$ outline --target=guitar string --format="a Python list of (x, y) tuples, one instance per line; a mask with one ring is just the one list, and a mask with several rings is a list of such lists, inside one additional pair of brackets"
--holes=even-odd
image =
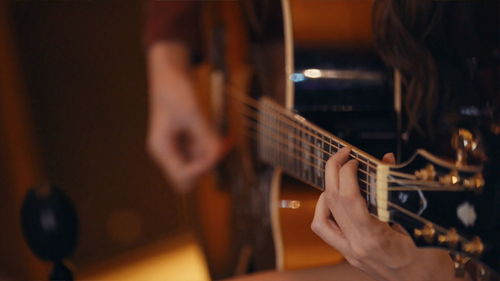
[[(287, 131), (284, 132), (285, 138), (290, 136), (295, 139), (300, 141), (302, 143), (306, 143), (310, 145), (319, 151), (320, 151), (329, 156), (332, 156), (334, 152), (328, 151), (324, 149), (320, 145), (313, 143), (306, 139), (304, 139), (300, 136), (301, 135), (297, 136), (294, 131), (290, 131), (286, 132)], [(257, 122), (257, 125), (268, 127), (271, 131), (276, 128), (269, 127), (267, 122), (260, 122), (259, 124), (259, 118), (255, 116), (256, 112), (248, 111), (247, 111), (243, 113), (244, 117), (251, 118), (255, 119), (251, 121), (253, 121)], [(369, 164), (368, 163), (360, 159), (359, 159), (361, 163), (367, 164)], [(282, 126), (279, 126), (277, 130), (282, 131), (280, 130)], [(354, 155), (352, 155), (353, 157), (354, 159)], [(337, 149), (336, 146), (335, 149)]]
[[(315, 147), (319, 150), (330, 156), (332, 156), (334, 152), (332, 153), (327, 151), (320, 147), (322, 145), (315, 144), (306, 139), (304, 139), (301, 135), (297, 135), (293, 133), (288, 134), (290, 135), (301, 142), (303, 142), (307, 143)], [(247, 111), (247, 112), (243, 114), (249, 114), (245, 116), (249, 118), (254, 118), (257, 122), (262, 117), (254, 114), (267, 114), (265, 113), (253, 111)], [(356, 159), (363, 163), (372, 168), (376, 168), (376, 166), (370, 165), (370, 163), (359, 158), (360, 157), (355, 154), (359, 154), (355, 152), (350, 154), (351, 157)], [(334, 144), (328, 143), (323, 140), (319, 139), (313, 135), (307, 135), (318, 140), (323, 144), (326, 144), (338, 150), (340, 148)], [(304, 130), (299, 128), (297, 129), (304, 131)], [(292, 126), (296, 128), (297, 128), (297, 127), (293, 125)], [(253, 114), (255, 116), (250, 116)], [(306, 134), (308, 134), (307, 131)]]
[(402, 173), (394, 171), (390, 171), (390, 174), (404, 178), (414, 180), (418, 178), (416, 176), (412, 174)]
[[(249, 116), (244, 113), (245, 117), (250, 118), (250, 120), (257, 123), (258, 128), (267, 127), (267, 131), (272, 133), (277, 136), (281, 139), (285, 141), (285, 143), (281, 142), (279, 143), (282, 145), (290, 147), (290, 146), (294, 146), (293, 148), (301, 151), (308, 155), (321, 161), (326, 162), (325, 160), (313, 153), (309, 151), (305, 150), (300, 146), (297, 148), (297, 144), (289, 141), (286, 137), (291, 136), (297, 139), (295, 135), (293, 130), (286, 132), (285, 127), (285, 132), (281, 134), (275, 134), (272, 129), (276, 129), (278, 131), (282, 131), (280, 125), (277, 129), (266, 125), (266, 122), (259, 122), (258, 118), (254, 116)], [(403, 184), (415, 184), (426, 185), (430, 187), (438, 187), (442, 190), (465, 190), (466, 188), (462, 186), (442, 186), (441, 183), (422, 180), (414, 180), (390, 179), (389, 177), (388, 181), (391, 182)], [(305, 142), (313, 147), (331, 157), (333, 154), (323, 149), (316, 144), (310, 142), (305, 139)], [(247, 111), (251, 114), (256, 112)], [(359, 161), (365, 164), (367, 162)]]
[[(228, 90), (229, 97), (233, 98), (241, 104), (247, 105), (257, 111), (256, 113), (261, 112), (261, 104), (269, 106), (273, 104), (267, 103), (262, 103), (261, 101), (248, 96), (243, 91), (239, 90), (235, 87), (229, 86), (229, 92)], [(325, 142), (323, 139), (311, 134), (304, 128), (300, 127), (302, 121), (297, 119), (290, 116), (291, 112), (277, 105), (271, 107), (273, 110), (287, 118), (284, 120), (288, 123), (292, 122), (292, 126), (298, 129), (323, 143), (338, 149), (338, 147), (333, 143), (329, 142)], [(410, 179), (416, 179), (416, 175), (393, 171), (389, 169), (389, 174), (394, 176), (407, 178)], [(328, 139), (337, 143), (341, 144), (340, 140), (335, 139), (335, 137), (320, 133), (319, 131), (314, 132)], [(367, 159), (368, 163), (364, 163), (375, 169), (377, 167), (369, 164), (379, 165), (377, 163), (372, 161), (368, 159), (370, 157), (362, 156)], [(354, 149), (353, 152), (352, 157), (364, 162), (364, 161), (360, 159), (355, 154), (361, 155), (364, 153), (356, 152)]]
[[(293, 143), (292, 142), (284, 143), (278, 140), (290, 141), (286, 137), (286, 131), (285, 136), (282, 134), (276, 134), (271, 128), (267, 126), (263, 123), (257, 123), (258, 122), (254, 120), (248, 120), (251, 122), (256, 122), (256, 123), (250, 124), (251, 125), (250, 130), (251, 129), (258, 135), (267, 135), (271, 134), (276, 137), (275, 140), (286, 149), (292, 148), (293, 152), (297, 150), (307, 155), (308, 157), (311, 156), (319, 161), (324, 164), (328, 161), (321, 157), (320, 157), (314, 153), (305, 149), (301, 144)], [(309, 142), (307, 143), (311, 145), (310, 148), (320, 150), (328, 156), (334, 155), (325, 151), (320, 149), (315, 145)], [(369, 172), (367, 171), (360, 171), (366, 174)], [(263, 129), (263, 127), (267, 127), (267, 129)], [(277, 131), (281, 131), (278, 127)], [(293, 136), (290, 133), (289, 136)], [(257, 127), (251, 126), (253, 125)]]
[[(304, 132), (306, 136), (308, 136), (318, 141), (323, 144), (330, 146), (338, 150), (342, 144), (340, 141), (336, 140), (332, 137), (313, 130), (305, 127), (300, 127), (306, 125), (299, 123), (297, 123), (301, 121), (287, 115), (288, 112), (284, 109), (272, 106), (270, 103), (261, 102), (261, 101), (253, 99), (249, 97), (235, 94), (231, 94), (229, 95), (237, 99), (241, 103), (254, 109), (256, 114), (266, 114), (273, 115), (273, 113), (269, 111), (265, 111), (260, 107), (264, 106), (272, 110), (279, 115), (274, 115), (275, 118), (285, 122), (292, 126), (300, 131)], [(363, 156), (362, 153), (355, 151), (357, 150), (351, 149), (351, 156), (362, 161), (367, 165), (373, 168), (376, 168), (377, 163), (371, 163), (367, 156)], [(327, 138), (330, 142), (326, 142), (322, 137)], [(360, 155), (366, 159), (366, 161), (359, 158)], [(297, 136), (302, 140), (301, 135)], [(336, 142), (332, 144), (331, 141)], [(257, 119), (260, 117), (254, 117)]]
[[(250, 107), (251, 107), (255, 110), (253, 111), (248, 110), (249, 113), (255, 115), (253, 118), (257, 120), (259, 119), (259, 114), (264, 112), (270, 114), (270, 112), (266, 112), (260, 109), (260, 104), (269, 105), (269, 104), (259, 102), (259, 101), (249, 97), (245, 96), (237, 95), (232, 95), (236, 98), (240, 98), (239, 102)], [(310, 136), (317, 140), (322, 144), (326, 144), (338, 150), (339, 147), (334, 144), (326, 142), (322, 139), (316, 136), (311, 134), (307, 131), (301, 127), (297, 127), (299, 120), (291, 119), (292, 117), (285, 115), (285, 113), (282, 113), (275, 109), (279, 113), (283, 115), (289, 119), (284, 120), (289, 124), (292, 122), (292, 126), (296, 128)], [(360, 159), (358, 155), (363, 154), (353, 150), (350, 156), (354, 158), (372, 168), (376, 169), (376, 166), (371, 165), (370, 160), (366, 160)], [(393, 171), (389, 169), (389, 174), (394, 176), (406, 178), (411, 179), (416, 179), (415, 175)], [(330, 156), (334, 155), (323, 149), (316, 144), (312, 143), (306, 139), (303, 139), (300, 134), (298, 137), (300, 141), (304, 141), (314, 146), (318, 147), (319, 150), (325, 153)], [(331, 140), (335, 140), (330, 137), (326, 135), (321, 135), (329, 139)], [(293, 138), (297, 138), (296, 134), (292, 131)], [(426, 181), (420, 181), (421, 184), (426, 184)], [(278, 118), (280, 116), (274, 116)], [(364, 158), (368, 158), (365, 155)]]
[(446, 187), (436, 188), (432, 187), (412, 186), (403, 186), (405, 187), (397, 186), (389, 186), (389, 190), (394, 191), (426, 191), (447, 192), (453, 192), (464, 191), (467, 189), (463, 187)]
[[(271, 133), (281, 139), (288, 143), (279, 142), (279, 144), (290, 147), (293, 147), (293, 151), (298, 150), (322, 162), (322, 163), (326, 163), (326, 161), (320, 157), (319, 158), (316, 154), (306, 150), (301, 146), (299, 146), (295, 143), (291, 142), (290, 143), (286, 136), (290, 136), (294, 137), (294, 131), (282, 134), (277, 134), (273, 132), (272, 128), (268, 126), (264, 122), (259, 123), (258, 120), (254, 120), (254, 116), (244, 116), (250, 118), (249, 121), (255, 122), (258, 127), (257, 132), (259, 128), (267, 127), (266, 133)], [(448, 186), (444, 187), (439, 183), (420, 180), (414, 181), (416, 180), (409, 181), (397, 179), (390, 179), (387, 181), (403, 184), (415, 184), (426, 185), (433, 189), (428, 190), (441, 191), (456, 191), (465, 190), (466, 188), (462, 186)], [(333, 154), (318, 147), (318, 145), (307, 141), (305, 142), (309, 144), (316, 149), (321, 151), (330, 156)], [(400, 186), (399, 190), (414, 190), (411, 188), (401, 188)], [(277, 131), (281, 131), (282, 126), (277, 127)], [(360, 170), (366, 174), (368, 174), (364, 170)]]
[[(424, 225), (432, 225), (437, 232), (440, 232), (444, 234), (448, 232), (450, 230), (446, 228), (428, 220), (404, 208), (390, 201), (387, 201), (383, 203), (385, 203), (404, 214), (420, 222)], [(465, 241), (465, 243), (470, 242), (469, 240), (459, 235), (459, 238), (463, 244)], [(367, 193), (368, 191), (360, 189), (363, 192)], [(392, 220), (390, 220), (394, 222), (396, 221)]]
[[(288, 154), (292, 157), (295, 158), (301, 162), (301, 164), (306, 164), (320, 172), (322, 172), (322, 176), (324, 179), (324, 174), (325, 170), (323, 167), (316, 164), (303, 159), (300, 155), (296, 154), (289, 153), (289, 151), (282, 148), (284, 147), (276, 145), (275, 144), (271, 144), (272, 148)], [(247, 136), (251, 138), (255, 141), (258, 142), (259, 140), (259, 136), (254, 134), (248, 134)], [(261, 135), (264, 137), (269, 138), (272, 142), (276, 140), (266, 135)], [(283, 167), (284, 168), (288, 168), (283, 166), (287, 165), (285, 164), (279, 163), (278, 165)], [(358, 170), (358, 172), (365, 173), (363, 174), (370, 175), (369, 174), (361, 170)], [(368, 182), (362, 179), (360, 179), (363, 183), (368, 184)]]
[[(243, 97), (238, 95), (237, 94), (236, 98), (246, 99), (246, 101), (242, 100), (238, 101), (243, 104), (253, 108), (256, 111), (248, 111), (254, 114), (258, 114), (262, 112), (259, 101), (246, 96)], [(288, 123), (292, 122), (292, 126), (300, 130), (310, 136), (324, 144), (334, 147), (335, 149), (339, 148), (335, 144), (326, 142), (316, 136), (312, 135), (307, 131), (301, 127), (298, 127), (300, 121), (295, 119), (291, 119), (292, 117), (284, 115), (290, 120)], [(389, 174), (397, 177), (401, 177), (411, 179), (416, 179), (415, 175), (393, 171), (389, 169)], [(367, 158), (367, 162), (359, 158), (356, 154), (361, 154), (356, 152), (349, 155), (352, 157), (372, 168), (376, 168), (376, 166), (370, 165), (370, 162)], [(300, 134), (299, 136), (300, 141), (304, 141), (314, 146), (319, 146), (310, 142), (306, 139), (304, 140)], [(327, 154), (331, 156), (332, 154), (319, 147), (318, 149)], [(424, 181), (419, 181), (420, 184), (428, 184), (428, 182)], [(326, 135), (321, 135), (332, 140), (332, 138)], [(462, 187), (463, 191), (467, 188)], [(258, 117), (253, 117), (258, 120)], [(295, 139), (297, 137), (294, 135)]]
[[(425, 225), (428, 224), (432, 224), (436, 230), (442, 233), (445, 233), (449, 230), (420, 216), (394, 203), (389, 200), (382, 200), (378, 199), (377, 202), (382, 204), (386, 204), (391, 207), (412, 218), (416, 220)], [(369, 190), (360, 185), (359, 186), (359, 190), (367, 195), (371, 195)], [(361, 179), (357, 179), (368, 187), (370, 183)], [(460, 237), (461, 241), (468, 242), (470, 241)], [(324, 169), (318, 167), (318, 169), (324, 173)], [(250, 137), (257, 138), (257, 136), (252, 134)], [(298, 155), (291, 155), (294, 157), (298, 157)], [(281, 147), (277, 147), (277, 149), (282, 149)], [(398, 223), (396, 221), (392, 220), (391, 221)], [(324, 186), (323, 189), (324, 192)], [(282, 165), (277, 165), (280, 166)], [(282, 167), (285, 168), (287, 167)], [(373, 206), (376, 207), (378, 206)]]
[(457, 184), (455, 185), (444, 185), (439, 182), (434, 181), (414, 180), (394, 179), (388, 179), (388, 182), (405, 184), (407, 185), (411, 185), (411, 184), (415, 185), (419, 185), (423, 183), (424, 183), (430, 188), (440, 188), (446, 190), (462, 190), (462, 191), (467, 189), (465, 186)]
[[(254, 135), (256, 141), (258, 141), (258, 137), (261, 136), (267, 137), (273, 140), (278, 143), (272, 145), (281, 149), (279, 150), (285, 150), (288, 152), (289, 149), (285, 148), (282, 147), (285, 145), (276, 138), (269, 137), (269, 133), (263, 133), (258, 129), (260, 128), (250, 127), (256, 135), (255, 137)], [(317, 156), (313, 153), (305, 150), (301, 147), (294, 146), (294, 147), (293, 151), (298, 150), (308, 155), (308, 156), (312, 156), (322, 163), (322, 164), (326, 164), (327, 161)], [(295, 158), (296, 157), (304, 163), (305, 163), (311, 166), (315, 166), (320, 167), (313, 163), (306, 160), (300, 155), (293, 154)], [(368, 171), (360, 170), (358, 170), (362, 173), (369, 175)], [(249, 120), (254, 122), (256, 121), (254, 120)], [(326, 153), (331, 156), (333, 154), (331, 154)], [(271, 133), (276, 136), (277, 134)], [(257, 126), (260, 123), (256, 123)], [(281, 136), (278, 137), (282, 138)]]
[[(264, 134), (276, 136), (275, 141), (280, 145), (286, 146), (286, 149), (291, 147), (294, 152), (297, 150), (320, 161), (324, 165), (327, 161), (321, 157), (310, 151), (304, 149), (301, 145), (294, 142), (289, 142), (288, 136), (294, 137), (294, 131), (286, 132), (286, 129), (281, 126), (277, 128), (272, 128), (265, 124), (270, 124), (267, 122), (259, 122), (259, 120), (255, 120), (254, 116), (243, 115), (251, 122), (250, 125), (254, 125), (258, 128), (252, 127), (256, 134), (259, 134), (259, 129), (263, 129), (265, 130)], [(403, 184), (416, 184), (423, 185), (422, 189), (437, 191), (455, 191), (466, 190), (466, 188), (462, 186), (443, 186), (439, 183), (421, 180), (412, 180), (390, 179), (389, 177), (388, 182)], [(313, 148), (321, 151), (331, 157), (333, 154), (318, 147), (319, 145), (306, 141)], [(363, 170), (360, 166), (360, 172), (370, 176), (369, 170)], [(410, 188), (399, 187), (399, 190), (414, 190), (414, 188)], [(273, 131), (281, 132), (278, 134)], [(278, 138), (284, 141), (284, 142), (278, 140)]]
[[(437, 188), (432, 186), (428, 187), (424, 186), (394, 186), (388, 185), (388, 190), (391, 191), (454, 191), (460, 191), (465, 188), (453, 187), (447, 187)], [(286, 148), (275, 143), (271, 145), (272, 149), (278, 150), (287, 154), (300, 161), (301, 164), (306, 164), (320, 172), (324, 172), (326, 170), (321, 166), (320, 166), (315, 163), (310, 162), (302, 158), (302, 156), (295, 153)], [(275, 142), (278, 142), (276, 138), (271, 137), (267, 134), (259, 135), (259, 132), (253, 131), (257, 134), (248, 134), (249, 137), (253, 139), (257, 142), (259, 141), (259, 136), (265, 137)], [(372, 174), (359, 168), (358, 167), (358, 172), (366, 175), (367, 178), (373, 175)], [(279, 165), (287, 169), (286, 164), (280, 163)], [(318, 158), (316, 159), (320, 160), (324, 165), (327, 162)], [(369, 183), (361, 179), (365, 184)], [(303, 152), (315, 155), (306, 151)], [(254, 130), (256, 128), (249, 128)], [(298, 150), (295, 147), (294, 150)], [(294, 167), (289, 169), (295, 169)], [(396, 180), (392, 182), (397, 182)]]

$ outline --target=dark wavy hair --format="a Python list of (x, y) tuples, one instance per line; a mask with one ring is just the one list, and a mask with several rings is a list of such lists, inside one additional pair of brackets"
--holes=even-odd
[(392, 0), (375, 0), (373, 8), (372, 24), (376, 46), (383, 60), (389, 65), (400, 71), (402, 77), (403, 95), (407, 119), (407, 131), (416, 131), (427, 138), (432, 142), (443, 113), (455, 109), (461, 103), (470, 103), (471, 97), (477, 95), (481, 99), (487, 99), (498, 103), (498, 87), (494, 87), (498, 65), (500, 42), (498, 32), (500, 1), (474, 1)]
[(440, 80), (438, 69), (433, 53), (429, 47), (429, 41), (438, 34), (437, 29), (442, 17), (441, 7), (431, 0), (376, 0), (373, 7), (373, 29), (376, 46), (383, 60), (389, 65), (401, 72), (403, 88), (405, 92), (404, 99), (405, 108), (408, 119), (408, 130), (414, 129), (423, 134), (430, 133), (433, 129), (433, 119), (439, 102)]

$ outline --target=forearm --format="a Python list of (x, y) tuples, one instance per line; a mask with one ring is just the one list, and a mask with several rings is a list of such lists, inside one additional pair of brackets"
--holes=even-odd
[(181, 76), (185, 76), (188, 74), (190, 67), (190, 53), (188, 48), (185, 43), (174, 41), (158, 41), (149, 47), (146, 52), (147, 66), (148, 64), (149, 82), (150, 86), (155, 86), (160, 81), (168, 81), (173, 79), (177, 79)]
[(165, 110), (165, 106), (176, 105), (186, 105), (182, 108), (194, 108), (196, 105), (190, 74), (190, 52), (187, 46), (180, 42), (160, 41), (155, 43), (147, 50), (148, 80), (151, 105), (155, 107), (160, 104)]

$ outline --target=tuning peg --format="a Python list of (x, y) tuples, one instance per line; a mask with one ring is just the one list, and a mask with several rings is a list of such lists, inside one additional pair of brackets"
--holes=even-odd
[(462, 247), (463, 251), (469, 254), (473, 255), (478, 256), (482, 254), (484, 250), (484, 245), (479, 237), (475, 236), (470, 242), (464, 243)]
[(463, 185), (468, 188), (474, 190), (478, 190), (484, 186), (485, 185), (485, 181), (483, 177), (482, 173), (476, 173), (473, 177), (467, 178), (463, 180)]
[(455, 248), (459, 241), (459, 236), (456, 230), (457, 229), (451, 228), (446, 234), (442, 235), (438, 235), (438, 242), (442, 244), (449, 244), (447, 245), (451, 248)]
[(457, 170), (454, 170), (450, 172), (450, 173), (440, 177), (438, 181), (442, 184), (449, 185), (454, 185), (460, 183), (461, 178), (460, 177)]
[(432, 243), (435, 237), (436, 231), (432, 224), (428, 223), (421, 229), (414, 229), (414, 236), (418, 238), (422, 238), (428, 243)]
[(467, 164), (467, 155), (478, 147), (478, 143), (473, 134), (468, 130), (461, 128), (453, 135), (451, 142), (452, 146), (456, 151), (456, 164), (459, 166), (463, 166)]
[(436, 176), (436, 171), (433, 164), (427, 164), (425, 168), (415, 171), (415, 176), (419, 179), (423, 180), (427, 180), (432, 181)]

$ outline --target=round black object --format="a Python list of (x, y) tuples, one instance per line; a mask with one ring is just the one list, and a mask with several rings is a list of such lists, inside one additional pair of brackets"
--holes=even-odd
[(60, 261), (70, 256), (74, 251), (77, 243), (78, 235), (78, 220), (76, 212), (70, 199), (59, 188), (54, 185), (45, 184), (29, 190), (24, 200), (21, 211), (21, 221), (23, 233), (28, 244), (34, 253), (43, 260)]

